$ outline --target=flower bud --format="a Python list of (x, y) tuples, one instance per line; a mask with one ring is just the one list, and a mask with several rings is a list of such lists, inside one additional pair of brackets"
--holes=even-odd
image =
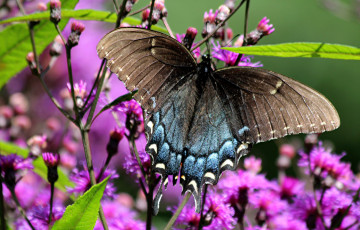
[(29, 52), (26, 57), (26, 59), (28, 63), (30, 69), (32, 73), (32, 74), (37, 75), (37, 68), (35, 60), (34, 54), (33, 52)]
[(27, 144), (29, 148), (31, 155), (36, 156), (36, 157), (40, 155), (43, 149), (44, 150), (47, 146), (47, 140), (46, 142), (47, 137), (44, 135), (40, 136), (38, 135), (34, 135), (36, 136), (32, 136), (27, 142)]
[(197, 29), (193, 27), (189, 27), (186, 32), (185, 36), (182, 41), (182, 44), (189, 50), (191, 49), (193, 42), (197, 34)]
[(10, 124), (10, 119), (14, 116), (12, 108), (10, 106), (6, 106), (0, 106), (0, 129), (7, 128)]
[(81, 22), (74, 21), (71, 25), (71, 32), (68, 38), (67, 44), (71, 47), (77, 46), (80, 38), (81, 33), (85, 30), (85, 26)]
[(293, 145), (288, 144), (285, 144), (281, 145), (281, 146), (279, 151), (280, 155), (288, 156), (286, 157), (293, 158), (295, 156), (296, 152), (296, 151)]
[(53, 184), (54, 183), (58, 180), (58, 176), (57, 167), (60, 161), (60, 155), (56, 153), (46, 152), (45, 151), (42, 155), (44, 161), (46, 166), (47, 166), (48, 170), (47, 178), (49, 183)]
[(234, 9), (235, 7), (235, 0), (226, 0), (224, 4), (225, 5), (229, 8), (229, 9), (231, 13)]
[(156, 24), (159, 20), (161, 17), (162, 11), (164, 8), (164, 2), (162, 1), (157, 0), (156, 2), (155, 0), (154, 6), (152, 18), (152, 24)]
[(216, 24), (218, 24), (225, 20), (228, 16), (230, 13), (230, 9), (225, 5), (221, 5), (218, 10), (218, 12), (216, 16)]
[(275, 29), (271, 23), (269, 26), (270, 19), (267, 19), (267, 17), (264, 17), (259, 23), (256, 29), (264, 35), (262, 36), (269, 35), (275, 31)]
[(38, 3), (37, 7), (38, 11), (42, 12), (40, 11), (46, 11), (47, 9), (47, 5), (45, 3), (41, 2), (39, 3)]
[(120, 129), (116, 128), (110, 132), (110, 136), (109, 141), (107, 145), (107, 152), (110, 157), (111, 157), (117, 153), (118, 149), (119, 142), (121, 141), (124, 136), (125, 132), (125, 129), (123, 128)]
[(313, 148), (318, 142), (318, 134), (308, 134), (305, 138), (305, 147), (306, 153), (310, 153), (310, 152)]
[[(84, 100), (87, 94), (86, 88), (86, 84), (85, 82), (81, 80), (80, 83), (75, 83), (74, 86), (74, 90), (76, 105), (80, 108), (84, 106)], [(71, 86), (69, 82), (67, 85), (69, 92), (70, 94), (71, 92)]]
[(62, 48), (64, 45), (63, 41), (60, 36), (61, 35), (57, 35), (54, 40), (54, 42), (53, 42), (49, 52), (50, 52), (50, 56), (59, 56), (61, 54)]
[(61, 18), (61, 2), (58, 0), (51, 0), (50, 3), (50, 21), (54, 23), (54, 24), (58, 24), (60, 22)]

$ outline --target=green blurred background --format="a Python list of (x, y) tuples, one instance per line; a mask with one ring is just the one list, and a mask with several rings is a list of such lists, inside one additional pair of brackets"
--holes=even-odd
[[(360, 65), (360, 61), (352, 61), (312, 58), (284, 58), (256, 56), (253, 61), (260, 61), (264, 64), (264, 68), (286, 75), (314, 88), (322, 93), (333, 103), (341, 118), (341, 125), (339, 129), (321, 135), (320, 140), (330, 140), (333, 144), (335, 152), (340, 153), (345, 151), (347, 155), (344, 160), (351, 162), (353, 168), (357, 173), (360, 160)], [(272, 44), (303, 41), (310, 42), (322, 42), (344, 44), (360, 47), (360, 20), (353, 14), (345, 15), (346, 19), (338, 16), (324, 7), (323, 1), (255, 0), (250, 3), (249, 23), (248, 30), (253, 30), (261, 19), (266, 15), (275, 28), (275, 33), (262, 39), (259, 44)], [(173, 31), (179, 33), (184, 33), (189, 26), (196, 27), (199, 33), (196, 40), (202, 39), (200, 35), (203, 25), (203, 14), (210, 9), (216, 9), (225, 1), (213, 0), (183, 0), (179, 1), (169, 0), (165, 2), (168, 12), (168, 21)], [(276, 176), (275, 162), (277, 157), (278, 144), (296, 139), (303, 141), (304, 135), (289, 137), (285, 139), (258, 144), (253, 148), (252, 153), (262, 158), (264, 163), (263, 170), (270, 177)], [(244, 6), (229, 21), (229, 25), (233, 30), (235, 35), (243, 33), (244, 11)], [(147, 3), (140, 1), (136, 8), (140, 7)], [(352, 0), (343, 3), (353, 4), (356, 2)], [(355, 9), (355, 6), (350, 6), (350, 9)]]

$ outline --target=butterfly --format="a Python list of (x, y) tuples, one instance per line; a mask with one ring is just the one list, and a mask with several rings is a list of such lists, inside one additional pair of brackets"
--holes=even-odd
[(146, 128), (147, 140), (146, 151), (151, 155), (154, 172), (161, 174), (161, 185), (154, 201), (154, 209), (157, 214), (162, 193), (162, 187), (168, 185), (168, 177), (172, 175), (174, 186), (179, 178), (184, 192), (189, 191), (193, 194), (196, 205), (196, 212), (200, 211), (200, 200), (203, 184), (215, 185), (224, 170), (235, 170), (241, 156), (246, 155), (254, 144), (282, 137), (290, 134), (307, 133), (319, 133), (336, 129), (340, 124), (339, 116), (333, 105), (322, 95), (313, 89), (285, 76), (265, 69), (246, 67), (229, 67), (213, 70), (210, 57), (204, 56), (201, 63), (197, 63), (188, 49), (176, 40), (162, 33), (139, 28), (120, 28), (106, 34), (97, 45), (98, 57), (107, 59), (107, 67), (122, 80), (129, 91), (138, 90), (134, 97), (146, 113)]

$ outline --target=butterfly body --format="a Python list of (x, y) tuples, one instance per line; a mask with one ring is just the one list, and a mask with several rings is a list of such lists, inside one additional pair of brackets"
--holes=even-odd
[(141, 104), (146, 113), (146, 131), (148, 138), (146, 150), (152, 157), (153, 169), (162, 176), (162, 183), (155, 199), (155, 212), (157, 212), (161, 196), (162, 186), (168, 184), (168, 176), (172, 176), (174, 185), (179, 178), (184, 191), (190, 191), (194, 195), (197, 211), (200, 210), (201, 189), (204, 184), (216, 184), (222, 172), (228, 169), (234, 170), (241, 156), (248, 153), (253, 144), (297, 133), (319, 133), (337, 128), (340, 122), (337, 112), (329, 101), (318, 92), (294, 80), (277, 73), (258, 68), (244, 67), (229, 67), (213, 71), (209, 57), (204, 57), (202, 62), (198, 64), (186, 47), (170, 37), (161, 33), (137, 28), (121, 28), (108, 33), (97, 45), (98, 56), (108, 59), (108, 66), (112, 72), (116, 73), (129, 90), (139, 89), (134, 98)]

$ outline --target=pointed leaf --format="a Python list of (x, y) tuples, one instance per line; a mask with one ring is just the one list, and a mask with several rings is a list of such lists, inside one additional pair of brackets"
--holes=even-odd
[[(0, 33), (0, 70), (1, 74), (0, 79), (0, 88), (11, 78), (27, 66), (26, 57), (27, 54), (32, 51), (31, 43), (28, 26), (25, 24), (16, 24), (8, 26)], [(41, 54), (46, 47), (51, 43), (57, 34), (53, 23), (48, 20), (44, 20), (34, 27), (35, 41), (38, 54)], [(62, 7), (71, 9), (75, 7), (78, 1), (79, 0), (62, 0)], [(64, 28), (68, 21), (69, 20), (65, 18), (59, 22), (59, 26), (61, 30)], [(47, 15), (49, 16), (49, 12)]]
[[(87, 9), (74, 10), (68, 9), (62, 9), (61, 16), (62, 14), (62, 19), (67, 18), (72, 18), (80, 20), (85, 20), (102, 21), (106, 22), (115, 23), (117, 18), (117, 14), (113, 12)], [(21, 16), (6, 19), (0, 21), (0, 24), (15, 22), (25, 22), (33, 20), (49, 20), (49, 16), (50, 12), (48, 11), (41, 12), (37, 12), (32, 14)], [(133, 17), (125, 17), (122, 22), (130, 23), (130, 25), (138, 25), (142, 22), (138, 19)], [(168, 33), (166, 29), (162, 27), (154, 25), (151, 29), (166, 33)]]
[(93, 229), (96, 222), (100, 205), (100, 201), (103, 195), (106, 185), (108, 181), (109, 177), (108, 177), (101, 182), (102, 183), (97, 184), (92, 187), (75, 201), (75, 203), (67, 207), (65, 212), (62, 218), (55, 223), (52, 229), (55, 230), (65, 229), (72, 230), (72, 229), (83, 230)]
[[(25, 158), (29, 155), (29, 150), (20, 147), (11, 143), (5, 142), (1, 142), (0, 140), (0, 149), (1, 155), (16, 154), (21, 156)], [(66, 187), (72, 187), (74, 186), (73, 182), (71, 182), (64, 172), (59, 167), (58, 169), (58, 173), (59, 177), (55, 184), (55, 187), (62, 191), (66, 192)], [(42, 158), (43, 157), (38, 157), (37, 159), (33, 161), (33, 165), (34, 167), (33, 171), (36, 173), (46, 181), (47, 181), (47, 168)]]
[(260, 45), (241, 47), (223, 47), (223, 49), (238, 53), (250, 55), (270, 56), (283, 57), (315, 57), (324, 58), (339, 59), (356, 60), (360, 60), (360, 48), (345, 45), (324, 43), (312, 43), (299, 42), (295, 43), (287, 43), (271, 45)]

